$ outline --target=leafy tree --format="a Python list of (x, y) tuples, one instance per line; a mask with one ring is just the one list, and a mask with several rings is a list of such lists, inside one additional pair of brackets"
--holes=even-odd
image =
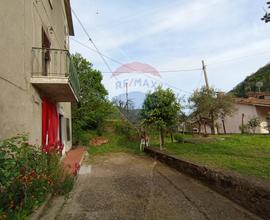
[(175, 95), (171, 89), (164, 89), (160, 86), (152, 93), (148, 93), (144, 101), (140, 114), (144, 125), (148, 125), (157, 127), (159, 131), (160, 135), (160, 150), (164, 145), (164, 133), (165, 129), (169, 128), (173, 125), (176, 125), (178, 116), (180, 110), (180, 106)]
[(219, 93), (218, 91), (213, 88), (207, 89), (209, 88), (203, 87), (199, 90), (196, 90), (189, 99), (191, 109), (193, 110), (193, 114), (197, 121), (198, 119), (200, 123), (201, 124), (205, 124), (205, 122), (210, 125), (212, 134), (215, 134), (215, 121), (219, 118), (223, 118), (228, 115), (230, 115), (233, 113), (234, 109), (233, 99), (232, 95)]
[(254, 135), (255, 134), (257, 126), (258, 127), (260, 127), (260, 123), (261, 123), (260, 119), (256, 117), (255, 117), (253, 118), (252, 118), (248, 121), (247, 126), (248, 124), (248, 129), (249, 127), (252, 131)]
[(102, 75), (100, 71), (93, 69), (92, 64), (80, 55), (81, 54), (76, 53), (75, 55), (72, 55), (72, 60), (77, 71), (80, 83), (81, 90), (80, 93), (80, 101), (77, 106), (73, 106), (72, 111), (73, 125), (74, 135), (74, 139), (78, 140), (81, 131), (91, 129), (97, 129), (100, 133), (103, 128), (104, 121), (106, 118), (112, 111), (112, 105), (107, 98), (108, 93), (101, 82), (102, 82)]

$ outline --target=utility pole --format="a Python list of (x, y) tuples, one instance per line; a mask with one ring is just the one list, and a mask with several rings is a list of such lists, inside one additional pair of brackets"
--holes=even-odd
[(126, 110), (128, 114), (128, 101), (129, 103), (128, 98), (128, 83), (124, 84), (126, 85)]
[[(205, 82), (207, 91), (209, 91), (210, 90), (208, 80), (206, 68), (206, 66), (204, 62), (204, 60), (202, 60), (202, 67), (204, 74)], [(213, 113), (210, 113), (212, 126), (211, 127), (211, 132), (212, 134), (216, 134), (215, 123), (214, 117)], [(206, 131), (206, 126), (205, 128), (205, 133)]]
[(202, 61), (202, 67), (204, 74), (205, 82), (207, 90), (208, 88), (209, 90), (209, 85), (208, 80), (206, 68), (204, 61), (203, 59)]

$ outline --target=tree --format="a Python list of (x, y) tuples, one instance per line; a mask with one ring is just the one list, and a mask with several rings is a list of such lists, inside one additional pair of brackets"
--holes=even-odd
[(228, 115), (232, 114), (234, 110), (234, 104), (232, 95), (228, 94), (224, 94), (219, 92), (213, 88), (207, 89), (209, 88), (203, 87), (199, 90), (196, 90), (189, 99), (191, 109), (193, 110), (193, 115), (195, 115), (196, 119), (200, 121), (200, 124), (204, 124), (206, 123), (210, 125), (212, 134), (215, 134), (215, 121), (219, 118), (224, 118)]
[(166, 128), (170, 128), (171, 126), (176, 125), (178, 116), (180, 110), (180, 106), (175, 95), (171, 89), (164, 89), (160, 86), (152, 93), (148, 93), (144, 101), (140, 115), (142, 119), (143, 124), (157, 127), (159, 131), (160, 137), (160, 150), (164, 145), (164, 132)]
[(80, 83), (81, 90), (80, 91), (80, 101), (78, 105), (72, 107), (73, 128), (75, 137), (74, 138), (76, 141), (81, 130), (96, 129), (101, 132), (103, 124), (107, 116), (109, 116), (112, 111), (112, 105), (107, 98), (108, 93), (102, 84), (102, 76), (101, 72), (92, 68), (92, 64), (80, 55), (77, 53), (71, 56), (72, 60), (77, 71)]
[[(248, 93), (251, 92), (270, 92), (270, 64), (268, 64), (266, 65), (247, 77), (246, 78), (246, 79), (237, 85), (231, 92), (232, 93), (237, 97), (248, 97)], [(261, 83), (262, 87), (259, 87), (258, 89), (257, 83)]]
[[(266, 23), (270, 22), (270, 13), (266, 11), (265, 15), (260, 19)], [(270, 5), (270, 1), (267, 1), (267, 5)], [(270, 6), (267, 7), (270, 8)]]

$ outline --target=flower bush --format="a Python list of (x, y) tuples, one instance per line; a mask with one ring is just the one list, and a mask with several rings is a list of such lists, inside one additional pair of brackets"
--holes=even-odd
[[(41, 151), (38, 147), (30, 145), (27, 141), (27, 137), (21, 136), (5, 140), (0, 143), (0, 219), (24, 219), (37, 207), (44, 201), (48, 193), (65, 193), (73, 187), (73, 178), (66, 175), (61, 166), (59, 154), (55, 152), (46, 153)], [(72, 182), (68, 188), (68, 190), (59, 190), (66, 181)]]

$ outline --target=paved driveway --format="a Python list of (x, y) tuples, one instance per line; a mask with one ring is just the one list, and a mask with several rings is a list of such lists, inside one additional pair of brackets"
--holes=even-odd
[(206, 187), (200, 183), (152, 159), (145, 156), (135, 156), (130, 154), (120, 153), (116, 153), (103, 156), (96, 156), (91, 161), (91, 174), (80, 174), (71, 196), (67, 201), (57, 219), (72, 219), (77, 220), (96, 219), (105, 220), (110, 219), (125, 220), (132, 219), (136, 220), (145, 219), (158, 219), (162, 220), (169, 219), (197, 219), (201, 220), (206, 219), (234, 219), (238, 220), (245, 219), (257, 219), (254, 216), (227, 199)]

